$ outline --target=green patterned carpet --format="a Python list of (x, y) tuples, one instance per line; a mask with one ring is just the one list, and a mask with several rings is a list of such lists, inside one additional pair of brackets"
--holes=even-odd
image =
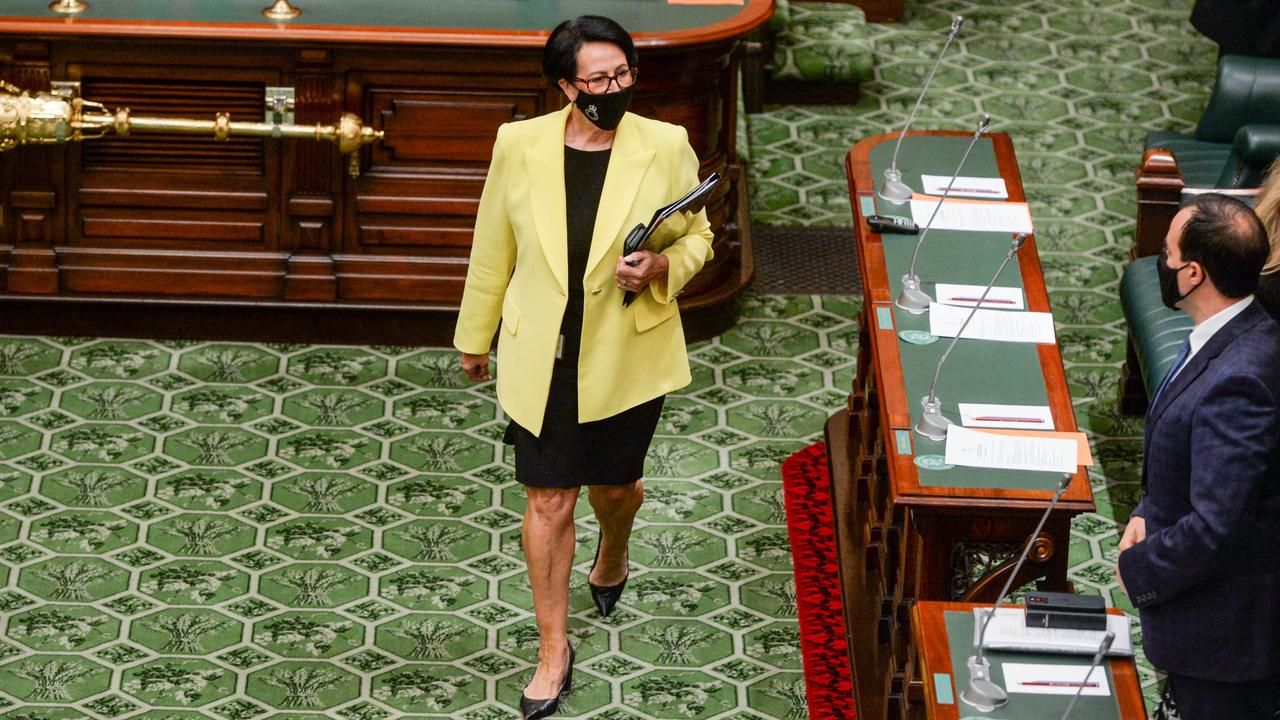
[[(919, 0), (907, 2), (908, 21), (901, 25), (870, 25), (875, 45), (875, 74), (855, 106), (795, 106), (775, 108), (749, 118), (752, 159), (753, 218), (757, 224), (831, 226), (852, 224), (842, 158), (858, 138), (899, 130), (945, 38), (951, 14), (962, 14), (967, 20), (915, 122), (915, 129), (973, 129), (983, 111), (992, 117), (991, 131), (1011, 134), (1037, 231), (1036, 235), (1079, 424), (1090, 433), (1099, 466), (1090, 471), (1099, 512), (1079, 518), (1073, 528), (1070, 575), (1080, 591), (1102, 593), (1114, 606), (1133, 609), (1113, 576), (1119, 533), (1139, 495), (1143, 420), (1118, 414), (1116, 396), (1125, 348), (1125, 326), (1118, 299), (1118, 280), (1132, 246), (1136, 212), (1133, 172), (1140, 160), (1143, 136), (1152, 130), (1190, 131), (1205, 106), (1214, 75), (1217, 48), (1188, 25), (1192, 0)], [(839, 38), (845, 10), (838, 5), (792, 3), (793, 12), (827, 13), (829, 33)], [(1141, 656), (1138, 667), (1151, 709), (1157, 676)]]
[[(368, 720), (405, 716), (510, 719), (537, 646), (518, 540), (522, 497), (499, 439), (503, 429), (490, 384), (465, 387), (448, 350), (104, 341), (85, 338), (0, 338), (0, 720), (140, 719), (197, 720), (321, 717)], [(1191, 0), (909, 1), (906, 24), (873, 27), (877, 75), (856, 107), (792, 106), (751, 116), (753, 214), (763, 224), (847, 225), (850, 221), (841, 158), (854, 139), (898, 127), (955, 11), (969, 22), (917, 124), (921, 128), (970, 128), (982, 110), (1015, 137), (1080, 422), (1092, 433), (1101, 464), (1092, 475), (1100, 512), (1077, 521), (1071, 551), (1073, 580), (1125, 607), (1112, 573), (1118, 529), (1137, 493), (1142, 421), (1119, 416), (1114, 402), (1124, 331), (1115, 290), (1135, 225), (1131, 174), (1145, 130), (1189, 127), (1204, 103), (1215, 51), (1186, 25)], [(857, 302), (848, 298), (755, 296), (737, 329), (694, 348), (695, 384), (669, 400), (649, 461), (650, 490), (632, 552), (634, 575), (619, 613), (602, 623), (590, 607), (584, 576), (595, 543), (587, 504), (582, 503), (571, 624), (581, 663), (566, 715), (603, 718), (799, 718), (806, 714), (778, 466), (789, 453), (817, 439), (825, 416), (843, 403), (851, 378)], [(1139, 667), (1149, 691), (1156, 678), (1145, 661)]]
[[(523, 499), (505, 453), (492, 383), (465, 387), (452, 351), (386, 347), (359, 348), (0, 337), (0, 607), (6, 618), (0, 649), (2, 718), (140, 717), (149, 720), (233, 720), (308, 713), (363, 720), (411, 714), (479, 719), (512, 717), (538, 642), (518, 538)], [(649, 491), (630, 553), (635, 571), (619, 612), (601, 622), (584, 587), (595, 539), (584, 494), (570, 628), (581, 662), (566, 714), (608, 718), (795, 717), (804, 707), (795, 604), (778, 466), (787, 455), (817, 439), (826, 416), (843, 403), (850, 383), (856, 304), (849, 299), (766, 296), (748, 302), (748, 318), (730, 333), (694, 348), (694, 384), (667, 404), (648, 465)]]

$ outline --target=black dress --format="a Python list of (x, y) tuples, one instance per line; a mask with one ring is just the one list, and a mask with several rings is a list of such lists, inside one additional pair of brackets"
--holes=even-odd
[(581, 151), (566, 146), (564, 150), (568, 254), (568, 302), (561, 325), (562, 347), (554, 365), (541, 435), (537, 437), (514, 421), (510, 422), (503, 439), (515, 448), (516, 481), (534, 487), (565, 488), (587, 485), (624, 485), (641, 478), (646, 455), (664, 405), (662, 396), (601, 420), (583, 423), (577, 421), (577, 367), (582, 329), (584, 293), (583, 283), (597, 211), (611, 151)]

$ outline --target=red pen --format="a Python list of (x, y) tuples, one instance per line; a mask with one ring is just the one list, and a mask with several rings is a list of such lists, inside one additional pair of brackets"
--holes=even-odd
[(983, 299), (968, 297), (955, 297), (949, 299), (954, 302), (980, 302), (984, 304), (988, 303), (997, 304), (1004, 304), (1017, 305), (1016, 301), (1007, 299), (994, 299), (990, 298), (983, 300)]
[(1023, 686), (1046, 687), (1064, 687), (1077, 688), (1081, 687), (1090, 688), (1098, 687), (1100, 683), (1094, 682), (1052, 681), (1027, 681), (1019, 683)]
[(1044, 419), (1038, 418), (1004, 417), (996, 416), (981, 416), (973, 419), (976, 421), (1001, 422), (1032, 423), (1043, 423)]

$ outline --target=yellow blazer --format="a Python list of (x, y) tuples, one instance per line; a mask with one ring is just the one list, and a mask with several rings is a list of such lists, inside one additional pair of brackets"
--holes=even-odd
[[(664, 253), (671, 264), (666, 282), (652, 282), (628, 308), (623, 306), (623, 292), (615, 284), (615, 268), (626, 234), (639, 222), (648, 222), (654, 211), (696, 187), (699, 162), (681, 127), (627, 113), (617, 129), (602, 192), (584, 279), (583, 333), (578, 369), (578, 421), (600, 420), (689, 384), (691, 378), (676, 297), (712, 255), (712, 234), (704, 212), (680, 214), (666, 221), (649, 249)], [(541, 432), (561, 322), (567, 303), (567, 237), (564, 168), (564, 128), (572, 105), (561, 111), (501, 126), (478, 210), (469, 267), (453, 345), (463, 353), (486, 354), (499, 324), (497, 394), (505, 413), (536, 436)]]

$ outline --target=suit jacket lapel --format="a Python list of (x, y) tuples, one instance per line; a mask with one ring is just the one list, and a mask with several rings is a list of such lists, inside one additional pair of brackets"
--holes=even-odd
[(567, 238), (564, 166), (564, 124), (573, 105), (569, 105), (557, 116), (560, 122), (549, 122), (545, 133), (540, 136), (535, 146), (525, 150), (525, 158), (529, 180), (529, 194), (534, 222), (540, 244), (562, 292), (567, 292)]
[[(1147, 428), (1157, 422), (1173, 401), (1201, 375), (1212, 360), (1223, 351), (1238, 337), (1259, 322), (1265, 313), (1256, 299), (1251, 305), (1221, 328), (1210, 339), (1195, 355), (1160, 394), (1158, 401), (1152, 408), (1147, 420)], [(1149, 444), (1150, 431), (1146, 435)]]
[(586, 274), (590, 274), (591, 270), (606, 256), (620, 233), (623, 224), (630, 212), (639, 187), (654, 156), (654, 151), (644, 147), (635, 124), (629, 116), (624, 116), (615, 136), (592, 237), (592, 244), (588, 258)]

